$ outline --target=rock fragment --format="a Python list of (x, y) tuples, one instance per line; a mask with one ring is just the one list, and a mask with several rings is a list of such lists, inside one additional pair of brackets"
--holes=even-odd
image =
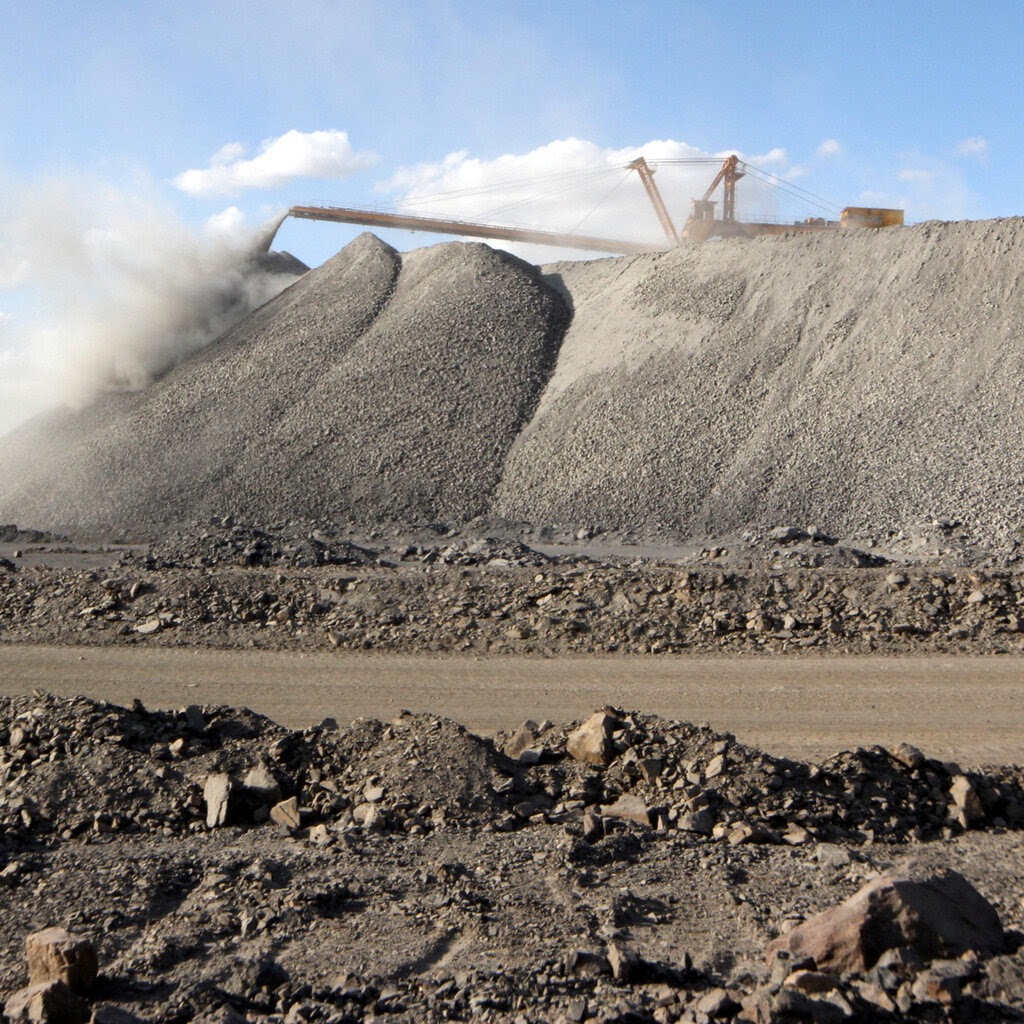
[(952, 870), (937, 872), (918, 871), (912, 867), (903, 872), (880, 875), (839, 906), (818, 914), (772, 942), (768, 947), (769, 958), (776, 950), (787, 950), (796, 957), (813, 957), (818, 969), (842, 973), (850, 971), (863, 972), (872, 967), (886, 950), (909, 946), (926, 958), (958, 956), (970, 950), (991, 955), (1005, 951), (1006, 939), (997, 912), (963, 876)]
[(566, 738), (566, 748), (569, 754), (577, 760), (605, 767), (613, 761), (614, 753), (610, 736), (620, 719), (605, 711), (600, 711), (593, 714)]
[(59, 927), (53, 927), (29, 934), (26, 939), (26, 950), (30, 985), (36, 985), (56, 980), (63, 981), (74, 993), (88, 997), (93, 991), (98, 969), (98, 958), (94, 945), (84, 937)]
[(282, 795), (280, 784), (272, 772), (262, 763), (249, 770), (243, 780), (243, 789), (248, 797), (261, 804), (273, 805), (281, 801)]
[(296, 797), (291, 797), (286, 800), (279, 802), (270, 809), (270, 817), (273, 822), (289, 832), (293, 832), (300, 827), (301, 821), (298, 803)]
[(86, 1001), (77, 995), (62, 980), (50, 980), (21, 989), (9, 997), (4, 1005), (4, 1015), (11, 1024), (82, 1024), (89, 1019), (89, 1010)]
[(604, 817), (617, 817), (633, 821), (643, 825), (650, 825), (650, 813), (646, 804), (640, 797), (630, 794), (623, 794), (613, 804), (602, 806), (601, 812)]
[(950, 795), (952, 803), (951, 812), (955, 820), (964, 828), (968, 828), (981, 822), (985, 819), (985, 812), (980, 799), (969, 778), (959, 773), (952, 778), (950, 788)]
[(203, 791), (203, 798), (207, 808), (206, 821), (208, 829), (224, 825), (227, 818), (232, 786), (230, 777), (225, 773), (215, 773), (208, 776), (205, 781)]
[(632, 947), (624, 943), (612, 940), (607, 944), (607, 956), (614, 979), (621, 982), (629, 983), (636, 980), (640, 973), (643, 961)]

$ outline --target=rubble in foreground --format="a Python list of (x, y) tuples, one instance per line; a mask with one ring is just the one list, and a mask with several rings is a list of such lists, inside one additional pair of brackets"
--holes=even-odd
[(777, 758), (702, 726), (607, 707), (578, 723), (527, 722), (489, 741), (437, 716), (410, 714), (291, 732), (249, 711), (207, 706), (164, 711), (41, 695), (0, 700), (0, 986), (7, 1019), (58, 1024), (214, 1021), (584, 1021), (843, 1021), (1024, 1019), (1024, 958), (1018, 953), (1024, 894), (1024, 768), (990, 767), (969, 774), (909, 746), (848, 751), (815, 765)]

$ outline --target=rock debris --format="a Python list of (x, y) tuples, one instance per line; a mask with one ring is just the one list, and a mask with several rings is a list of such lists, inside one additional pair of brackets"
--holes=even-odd
[[(847, 751), (819, 764), (788, 761), (745, 746), (708, 727), (607, 707), (580, 723), (527, 722), (487, 740), (435, 715), (412, 714), (290, 731), (246, 710), (193, 705), (169, 712), (40, 694), (0, 700), (0, 991), (6, 1020), (60, 1024), (245, 1020), (253, 1022), (395, 1020), (739, 1022), (1021, 1019), (1024, 1014), (1019, 836), (1024, 824), (1024, 770), (1006, 767), (966, 774), (907, 746)], [(975, 792), (981, 814), (963, 823), (964, 783)]]

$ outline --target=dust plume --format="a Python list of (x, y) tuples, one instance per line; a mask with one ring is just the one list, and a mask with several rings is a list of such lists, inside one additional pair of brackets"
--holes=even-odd
[(200, 232), (189, 228), (159, 203), (104, 187), (91, 189), (60, 183), (8, 195), (0, 224), (0, 309), (16, 308), (0, 318), (0, 433), (46, 407), (62, 403), (80, 407), (107, 391), (141, 388), (210, 342), (241, 317), (276, 294), (297, 276), (267, 258), (264, 251), (283, 215), (255, 229), (246, 226), (240, 212), (233, 207), (211, 219)]

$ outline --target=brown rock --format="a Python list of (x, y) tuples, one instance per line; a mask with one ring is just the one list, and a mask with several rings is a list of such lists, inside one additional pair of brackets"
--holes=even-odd
[(610, 941), (607, 946), (607, 957), (615, 980), (627, 983), (631, 982), (638, 976), (643, 961), (629, 945), (615, 941)]
[(921, 1002), (934, 1002), (946, 1004), (954, 1002), (961, 996), (963, 984), (978, 977), (979, 972), (976, 962), (969, 960), (945, 960), (934, 962), (915, 979), (912, 991), (915, 999)]
[(619, 797), (615, 803), (601, 807), (602, 816), (624, 818), (645, 825), (650, 825), (650, 818), (647, 806), (643, 800), (633, 795), (626, 794)]
[(566, 743), (568, 752), (574, 759), (601, 766), (607, 766), (615, 758), (611, 740), (611, 733), (619, 723), (619, 719), (610, 713), (602, 711), (593, 714), (581, 725), (568, 735)]
[(957, 821), (962, 827), (967, 828), (984, 820), (985, 813), (980, 799), (969, 779), (961, 774), (953, 777), (950, 787), (950, 795), (952, 802), (952, 812)]
[(925, 758), (922, 752), (917, 748), (905, 742), (901, 742), (891, 753), (893, 758), (908, 768), (913, 770), (922, 766), (925, 762)]
[(250, 769), (243, 781), (243, 788), (246, 795), (252, 799), (272, 806), (280, 801), (283, 795), (278, 780), (265, 765), (259, 764)]
[(865, 972), (886, 950), (908, 945), (927, 958), (958, 956), (968, 950), (991, 954), (1005, 951), (1006, 939), (996, 911), (962, 875), (950, 870), (931, 873), (910, 867), (906, 872), (881, 874), (841, 905), (813, 917), (771, 943), (766, 950), (769, 958), (779, 949), (789, 950), (794, 956), (811, 956), (819, 969), (841, 972)]
[(11, 1024), (82, 1024), (89, 1019), (88, 1007), (85, 1001), (77, 995), (61, 980), (51, 980), (22, 989), (9, 996), (4, 1006), (4, 1015)]
[(727, 839), (728, 843), (734, 846), (744, 844), (772, 844), (780, 841), (778, 836), (770, 830), (756, 823), (739, 822), (728, 832)]
[(59, 927), (53, 927), (27, 935), (26, 952), (28, 963), (30, 987), (56, 980), (62, 981), (75, 993), (86, 996), (90, 995), (93, 989), (98, 969), (98, 960), (95, 948), (86, 938)]
[(272, 821), (290, 832), (300, 828), (300, 815), (296, 798), (292, 797), (275, 805), (269, 813)]
[(611, 973), (611, 966), (607, 957), (600, 954), (584, 950), (574, 950), (567, 955), (565, 962), (565, 969), (568, 974), (594, 977), (594, 978)]
[(711, 1019), (731, 1017), (739, 1010), (740, 1006), (726, 989), (717, 987), (709, 990), (701, 995), (695, 1002), (693, 1007), (696, 1012), (702, 1014)]
[(682, 831), (687, 831), (710, 836), (714, 827), (714, 818), (708, 809), (700, 809), (695, 811), (688, 811), (679, 817), (677, 828)]
[(604, 832), (603, 824), (600, 817), (589, 812), (584, 814), (582, 820), (583, 838), (588, 842), (595, 842), (603, 838)]
[(785, 978), (784, 984), (798, 989), (806, 994), (813, 994), (831, 991), (839, 987), (840, 983), (840, 977), (833, 973), (802, 969), (793, 972)]
[(537, 724), (530, 719), (521, 724), (504, 746), (503, 751), (507, 756), (514, 760), (519, 758), (522, 753), (533, 746), (537, 730)]

